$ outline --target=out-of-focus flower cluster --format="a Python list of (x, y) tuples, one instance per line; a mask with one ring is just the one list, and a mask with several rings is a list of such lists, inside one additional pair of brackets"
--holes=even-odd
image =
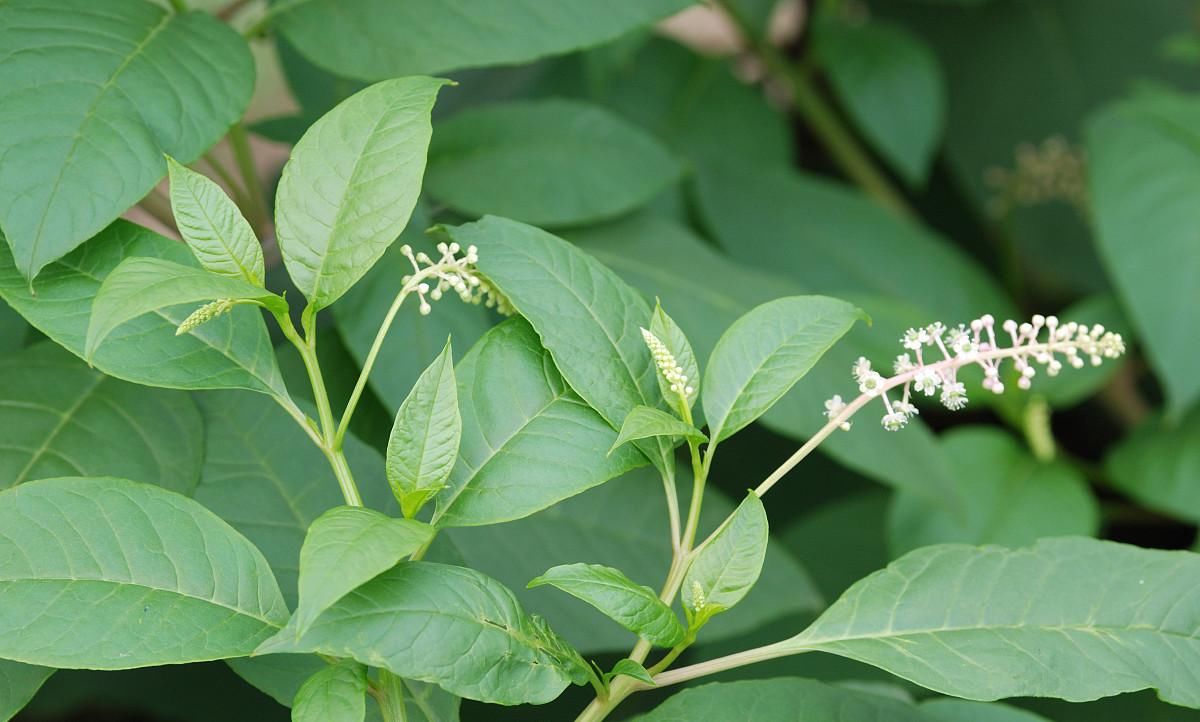
[(1056, 135), (1048, 138), (1038, 145), (1023, 143), (1017, 146), (1015, 153), (1015, 164), (1013, 168), (991, 167), (984, 173), (984, 180), (991, 194), (987, 207), (989, 214), (997, 218), (1005, 218), (1016, 206), (1029, 206), (1055, 201), (1062, 201), (1075, 207), (1081, 214), (1087, 212), (1086, 156), (1081, 148), (1072, 145), (1062, 136)]

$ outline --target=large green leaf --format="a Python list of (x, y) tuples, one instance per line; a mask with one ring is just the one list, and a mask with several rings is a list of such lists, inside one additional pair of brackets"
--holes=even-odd
[(1161, 418), (1150, 419), (1112, 449), (1104, 462), (1114, 487), (1147, 506), (1173, 516), (1193, 522), (1200, 522), (1200, 408), (1196, 408), (1179, 421)]
[(566, 385), (529, 324), (515, 318), (493, 329), (482, 338), (458, 366), (458, 394), (463, 426), (459, 456), (446, 488), (438, 495), (434, 523), (440, 526), (473, 526), (521, 518), (602, 483), (644, 462), (642, 455), (629, 446), (607, 454), (617, 436), (613, 429)]
[(364, 275), (406, 227), (420, 192), (431, 129), (430, 115), (437, 93), (447, 80), (413, 76), (378, 83), (348, 98), (312, 125), (294, 148), (280, 180), (276, 201), (277, 240), (290, 276), (316, 310), (332, 304)]
[[(482, 305), (466, 304), (451, 296), (438, 303), (430, 315), (419, 315), (417, 304), (410, 301), (401, 308), (377, 356), (376, 367), (368, 382), (390, 411), (401, 405), (421, 373), (443, 348), (448, 337), (453, 340), (456, 355), (465, 354), (492, 324), (487, 311)], [(404, 276), (413, 273), (409, 261), (393, 245), (380, 260), (333, 308), (338, 331), (352, 355), (361, 364), (368, 354), (380, 325), (399, 290)], [(419, 250), (424, 239), (420, 234), (407, 232), (401, 238)], [(424, 218), (417, 218), (410, 225), (410, 229), (422, 229), (427, 225)]]
[(388, 480), (405, 516), (410, 518), (445, 486), (457, 459), (462, 430), (451, 345), (448, 340), (442, 352), (420, 376), (397, 413), (387, 444), (386, 469)]
[(0, 721), (7, 722), (21, 710), (33, 697), (49, 677), (54, 673), (54, 669), (5, 660), (0, 660)]
[(807, 630), (775, 647), (780, 654), (820, 650), (863, 661), (945, 694), (983, 701), (1015, 696), (1050, 696), (1078, 702), (1154, 687), (1165, 701), (1192, 707), (1200, 706), (1200, 690), (1186, 671), (1200, 665), (1200, 646), (1197, 642), (1196, 602), (1200, 587), (1200, 556), (1190, 552), (1149, 550), (1115, 543), (1081, 538), (1046, 539), (1031, 547), (1015, 550), (991, 546), (940, 545), (914, 551), (853, 586)]
[[(622, 570), (628, 576), (657, 586), (667, 575), (670, 559), (666, 504), (656, 472), (646, 466), (522, 520), (500, 525), (444, 530), (429, 553), (436, 558), (455, 561), (490, 574), (514, 590), (526, 608), (542, 614), (580, 649), (590, 652), (627, 650), (636, 638), (615, 625), (596, 624), (595, 612), (567, 597), (524, 589), (526, 582), (551, 567), (586, 560)], [(754, 589), (736, 608), (711, 621), (704, 629), (705, 640), (733, 639), (784, 615), (821, 609), (825, 604), (804, 569), (781, 545), (770, 544), (762, 577)], [(718, 489), (707, 489), (699, 526), (703, 535), (716, 528), (735, 507)]]
[(254, 285), (262, 286), (265, 279), (264, 255), (256, 235), (233, 201), (215, 182), (168, 157), (168, 172), (170, 180), (170, 197), (174, 219), (182, 236), (205, 269), (221, 275), (243, 280)]
[(1177, 414), (1200, 397), (1200, 382), (1193, 360), (1200, 348), (1196, 334), (1179, 332), (1200, 325), (1200, 314), (1196, 303), (1184, 301), (1195, 298), (1200, 258), (1194, 251), (1200, 238), (1196, 230), (1200, 213), (1189, 198), (1200, 189), (1200, 97), (1155, 93), (1113, 106), (1091, 120), (1087, 132), (1091, 198), (1101, 256), (1146, 348), (1148, 359), (1163, 381), (1171, 410)]
[(0, 154), (6, 159), (0, 168), (0, 224), (12, 249), (16, 270), (27, 279), (101, 230), (149, 192), (165, 173), (164, 152), (190, 162), (217, 141), (245, 109), (254, 85), (254, 66), (246, 43), (227, 26), (203, 12), (175, 14), (143, 0), (109, 0), (101, 5), (87, 0), (13, 0), (0, 4)]
[(433, 527), (415, 520), (391, 518), (379, 512), (364, 508), (343, 506), (331, 509), (320, 516), (310, 526), (300, 553), (299, 603), (295, 613), (297, 633), (302, 633), (320, 613), (352, 590), (395, 565), (428, 543), (433, 537)]
[(190, 497), (198, 482), (203, 454), (204, 426), (195, 404), (186, 393), (135, 386), (98, 373), (64, 350), (46, 341), (20, 352), (0, 358), (0, 425), (5, 431), (0, 447), (0, 489), (31, 480), (69, 475), (88, 476), (111, 475), (160, 486)]
[[(533, 327), (568, 385), (615, 429), (636, 405), (657, 406), (660, 398), (656, 370), (639, 330), (650, 318), (652, 312), (643, 298), (609, 269), (556, 236), (521, 223), (490, 216), (476, 222), (447, 230), (462, 246), (476, 245), (479, 249), (479, 267)], [(665, 445), (644, 446), (656, 463), (668, 455)]]
[(764, 506), (757, 495), (751, 491), (729, 519), (714, 536), (700, 547), (685, 576), (681, 590), (681, 600), (693, 625), (706, 623), (708, 618), (732, 608), (748, 594), (759, 578), (762, 571), (769, 540), (768, 520)]
[(685, 631), (677, 616), (651, 588), (634, 582), (618, 569), (597, 564), (575, 563), (553, 567), (529, 582), (527, 588), (549, 585), (561, 590), (591, 605), (620, 625), (658, 646), (670, 648), (683, 641)]
[(554, 699), (578, 674), (579, 657), (563, 659), (560, 640), (543, 624), (526, 614), (508, 588), (474, 570), (428, 562), (408, 562), (380, 575), (334, 604), (296, 641), (291, 626), (261, 646), (258, 653), (311, 651), (354, 659), (385, 668), (402, 677), (435, 683), (460, 696), (501, 704), (544, 703)]
[[(148, 385), (190, 389), (245, 388), (266, 393), (285, 394), (261, 312), (255, 308), (234, 308), (228, 315), (209, 321), (187, 336), (176, 337), (176, 327), (195, 309), (188, 306), (159, 309), (120, 327), (90, 361), (98, 370), (125, 380)], [(39, 277), (33, 294), (19, 273), (6, 246), (0, 243), (0, 295), (37, 329), (82, 358), (94, 299), (105, 278), (126, 258), (143, 256), (195, 267), (198, 263), (185, 246), (134, 224), (118, 221), (68, 256), (47, 267)]]
[(366, 667), (356, 662), (344, 660), (323, 668), (307, 680), (298, 691), (293, 704), (292, 713), (293, 722), (363, 722), (366, 715), (366, 701), (368, 680)]
[(444, 0), (434, 3), (397, 3), (386, 0), (281, 0), (276, 8), (278, 29), (304, 54), (338, 74), (371, 80), (413, 73), (436, 73), (459, 68), (501, 64), (516, 64), (601, 43), (688, 6), (694, 0), (613, 0), (600, 8), (588, 0), (559, 0), (549, 7), (537, 0), (508, 0), (501, 4), (481, 6), (468, 0)]
[(599, 107), (571, 100), (554, 99), (496, 104), (463, 112), (440, 124), (429, 154), (428, 193), (449, 206), (472, 215), (496, 214), (546, 226), (577, 225), (616, 216), (646, 203), (680, 176), (680, 164), (651, 135)]
[[(738, 264), (714, 250), (683, 227), (661, 218), (643, 216), (570, 234), (571, 239), (604, 262), (649, 297), (659, 296), (694, 343), (699, 357), (709, 355), (723, 332), (753, 307), (779, 297), (800, 294), (807, 289), (772, 274)], [(856, 298), (873, 318), (872, 328), (859, 327), (832, 348), (804, 379), (762, 419), (766, 425), (781, 433), (802, 437), (813, 434), (827, 421), (821, 414), (823, 401), (837, 391), (851, 388), (850, 366), (859, 354), (885, 359), (895, 356), (896, 340), (906, 326), (926, 323), (929, 319), (896, 302), (894, 298)], [(914, 418), (903, 434), (888, 433), (875, 422), (857, 424), (851, 433), (837, 433), (819, 447), (845, 465), (871, 477), (900, 488), (911, 489), (955, 503), (957, 484), (932, 434)]]
[[(302, 544), (310, 524), (328, 509), (345, 504), (328, 461), (288, 414), (266, 397), (225, 390), (197, 396), (207, 429), (204, 468), (194, 497), (240, 531), (261, 549), (278, 579), (288, 605), (295, 607)], [(383, 510), (394, 506), (383, 473), (383, 461), (377, 452), (348, 434), (344, 449), (367, 507)]]
[(1012, 547), (1031, 544), (1041, 537), (1096, 534), (1099, 527), (1099, 508), (1081, 474), (1063, 462), (1042, 462), (1035, 459), (1012, 438), (1000, 430), (987, 427), (959, 427), (943, 435), (941, 443), (963, 492), (964, 507), (957, 515), (928, 499), (901, 491), (894, 497), (889, 516), (889, 542), (894, 556), (922, 546), (950, 542), (1003, 545)]
[(945, 88), (937, 58), (920, 40), (899, 27), (879, 21), (856, 25), (831, 20), (817, 24), (816, 52), (836, 94), (864, 135), (897, 172), (911, 185), (924, 185), (944, 123)]
[(679, 692), (650, 712), (635, 718), (636, 722), (725, 722), (736, 719), (810, 722), (928, 722), (914, 707), (902, 701), (874, 694), (800, 678), (779, 678), (766, 680), (752, 680), (724, 683), (712, 683)]
[(282, 298), (242, 279), (220, 275), (204, 270), (160, 259), (159, 258), (126, 258), (105, 278), (94, 298), (84, 351), (87, 358), (92, 359), (101, 343), (120, 327), (141, 316), (169, 307), (183, 304), (224, 299), (261, 305), (275, 312), (286, 313), (288, 305)]
[(828, 349), (850, 330), (856, 321), (865, 318), (862, 311), (843, 301), (821, 296), (795, 296), (778, 299), (754, 308), (731, 325), (716, 344), (705, 368), (702, 402), (713, 442), (717, 443), (737, 432), (766, 412), (808, 372)]
[(195, 501), (159, 488), (119, 479), (68, 477), (27, 483), (0, 493), (0, 588), (7, 603), (0, 607), (0, 657), (28, 663), (73, 668), (117, 669), (218, 659), (246, 655), (287, 620), (288, 612), (263, 554), (233, 529)]
[(1018, 708), (998, 703), (989, 703), (943, 698), (938, 698), (923, 702), (919, 708), (922, 716), (931, 722), (1050, 722), (1046, 718)]

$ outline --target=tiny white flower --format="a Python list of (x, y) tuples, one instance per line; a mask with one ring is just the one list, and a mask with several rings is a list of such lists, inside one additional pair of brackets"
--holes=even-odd
[(921, 368), (913, 378), (913, 388), (923, 393), (927, 396), (932, 396), (940, 385), (942, 381), (941, 377), (935, 370), (927, 368)]
[(894, 362), (893, 367), (894, 373), (898, 375), (913, 370), (915, 367), (908, 353), (904, 353), (897, 356)]
[(852, 368), (852, 372), (855, 379), (861, 383), (862, 379), (872, 372), (872, 369), (870, 361), (864, 357), (860, 356), (856, 361)]
[(901, 340), (905, 348), (915, 351), (920, 349), (924, 346), (930, 344), (932, 341), (926, 328), (917, 329), (909, 328), (905, 333)]
[(908, 421), (908, 415), (898, 411), (885, 414), (882, 418), (881, 422), (883, 427), (889, 431), (897, 431), (904, 427)]
[(942, 393), (940, 399), (945, 407), (950, 410), (959, 410), (965, 407), (968, 400), (963, 382), (946, 382), (943, 386)]
[(910, 418), (919, 414), (919, 411), (915, 405), (909, 402), (901, 401), (897, 401), (893, 403), (893, 407), (896, 411), (905, 415)]
[(947, 337), (947, 344), (951, 351), (955, 352), (958, 356), (968, 356), (978, 351), (977, 346), (973, 341), (971, 336), (964, 327), (960, 325), (956, 328), (951, 330)]
[(860, 392), (866, 394), (874, 396), (881, 392), (884, 381), (883, 377), (876, 371), (870, 371), (858, 379)]

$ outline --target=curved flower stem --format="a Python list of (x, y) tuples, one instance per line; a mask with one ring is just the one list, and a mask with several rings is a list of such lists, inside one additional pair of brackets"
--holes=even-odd
[[(803, 653), (807, 650), (797, 648), (788, 640), (733, 654), (681, 668), (663, 672), (654, 676), (655, 688), (671, 685), (775, 658)], [(636, 689), (651, 689), (649, 685), (635, 681)]]
[(386, 722), (407, 722), (407, 710), (405, 706), (405, 692), (402, 679), (385, 669), (379, 668), (378, 673), (378, 685), (373, 688), (373, 695), (379, 705), (382, 718)]
[(404, 301), (411, 292), (411, 282), (404, 286), (395, 298), (384, 318), (368, 353), (364, 361), (362, 369), (345, 407), (335, 433), (334, 440), (336, 447), (340, 448), (348, 429), (351, 418), (363, 392), (376, 359), (390, 329)]
[(257, 173), (246, 130), (241, 120), (231, 126), (228, 133), (231, 148), (243, 180), (247, 203), (246, 212), (250, 223), (261, 238), (270, 216), (266, 203), (264, 191)]

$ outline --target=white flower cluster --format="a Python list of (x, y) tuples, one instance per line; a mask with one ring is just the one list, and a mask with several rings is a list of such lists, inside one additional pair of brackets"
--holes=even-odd
[[(479, 260), (477, 247), (471, 244), (460, 257), (463, 250), (458, 243), (439, 242), (436, 247), (441, 256), (436, 262), (424, 252), (414, 252), (408, 244), (403, 245), (400, 250), (413, 266), (414, 274), (403, 277), (402, 282), (409, 292), (416, 292), (420, 300), (419, 312), (426, 316), (433, 310), (428, 300), (439, 301), (447, 290), (453, 290), (465, 302), (475, 304), (482, 303), (504, 315), (510, 315), (515, 311), (506, 298), (485, 279), (478, 275), (474, 266)], [(436, 281), (432, 287), (427, 281)]]
[(1060, 135), (1053, 135), (1039, 144), (1022, 143), (1015, 148), (1014, 168), (992, 167), (984, 172), (984, 181), (991, 192), (987, 205), (988, 214), (1000, 219), (1007, 217), (1017, 206), (1029, 206), (1056, 201), (1064, 202), (1074, 206), (1082, 215), (1087, 212), (1088, 205), (1086, 156), (1083, 149), (1070, 143)]
[[(860, 357), (851, 369), (863, 398), (881, 397), (886, 409), (882, 424), (886, 430), (897, 431), (919, 412), (911, 400), (914, 391), (929, 397), (940, 392), (940, 402), (951, 411), (966, 407), (968, 399), (964, 384), (957, 380), (957, 369), (973, 364), (980, 366), (984, 373), (983, 388), (997, 394), (1002, 393), (1006, 387), (1000, 379), (1001, 364), (1010, 358), (1018, 375), (1017, 385), (1023, 390), (1030, 388), (1038, 363), (1051, 376), (1057, 375), (1065, 363), (1077, 368), (1119, 357), (1126, 350), (1120, 334), (1109, 332), (1100, 324), (1061, 323), (1055, 316), (1034, 315), (1030, 322), (1020, 323), (1007, 319), (1001, 326), (1001, 332), (1008, 335), (1011, 345), (998, 344), (994, 318), (990, 314), (950, 329), (938, 321), (920, 329), (909, 329), (900, 340), (906, 351), (895, 358), (892, 377), (881, 376), (866, 358)], [(825, 403), (825, 415), (845, 429), (849, 428), (848, 417), (861, 403), (851, 410), (838, 394)], [(888, 391), (902, 386), (901, 399), (893, 401), (888, 397)], [(934, 359), (925, 359), (926, 350), (935, 355)]]
[(667, 382), (671, 391), (679, 395), (685, 403), (695, 394), (695, 388), (688, 384), (689, 379), (685, 374), (685, 370), (678, 364), (674, 356), (662, 341), (646, 328), (640, 328), (645, 343), (651, 352), (653, 360), (659, 371)]

